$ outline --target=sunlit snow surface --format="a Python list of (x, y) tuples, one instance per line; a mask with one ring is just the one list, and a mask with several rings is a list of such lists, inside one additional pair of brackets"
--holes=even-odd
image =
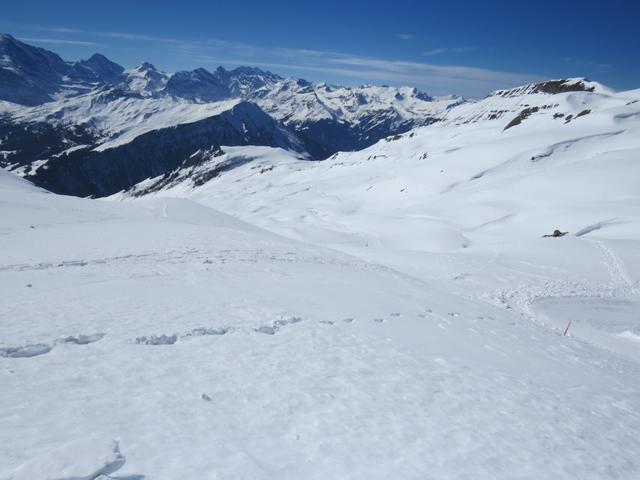
[[(85, 200), (48, 194), (0, 171), (0, 389), (0, 478), (15, 479), (248, 479), (637, 479), (640, 475), (640, 350), (638, 317), (640, 266), (639, 106), (631, 103), (640, 92), (612, 95), (569, 94), (557, 109), (581, 111), (587, 101), (593, 112), (567, 124), (549, 119), (554, 108), (503, 132), (513, 113), (499, 121), (459, 122), (453, 109), (448, 121), (320, 163), (303, 162), (280, 150), (254, 147), (224, 148), (228, 157), (248, 155), (256, 159), (195, 188), (188, 180), (148, 197), (125, 202)], [(456, 113), (467, 119), (491, 107), (488, 99)], [(539, 238), (557, 228), (571, 233), (561, 238)], [(570, 320), (569, 336), (561, 335)]]

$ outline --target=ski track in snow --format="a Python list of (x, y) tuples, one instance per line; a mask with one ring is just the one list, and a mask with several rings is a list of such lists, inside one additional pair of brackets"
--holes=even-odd
[(601, 252), (604, 263), (610, 275), (611, 279), (612, 290), (619, 293), (620, 296), (624, 295), (628, 296), (639, 292), (638, 290), (627, 273), (623, 262), (613, 249), (608, 245), (606, 241), (598, 240), (591, 240), (597, 249)]

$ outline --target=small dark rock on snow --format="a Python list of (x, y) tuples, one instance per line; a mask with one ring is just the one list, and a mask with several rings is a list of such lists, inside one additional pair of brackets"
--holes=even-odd
[(555, 238), (564, 236), (568, 234), (568, 232), (563, 232), (557, 229), (551, 234), (549, 234), (543, 235), (543, 238)]

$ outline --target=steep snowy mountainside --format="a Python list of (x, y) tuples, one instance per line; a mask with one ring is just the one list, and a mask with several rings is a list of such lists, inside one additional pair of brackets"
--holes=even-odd
[[(140, 115), (140, 123), (136, 122), (138, 111), (134, 108), (135, 112), (116, 137), (68, 149), (50, 157), (45, 162), (27, 165), (21, 173), (27, 178), (53, 192), (83, 196), (106, 196), (127, 188), (147, 178), (162, 175), (180, 166), (186, 159), (199, 150), (215, 149), (221, 145), (263, 145), (281, 148), (299, 153), (305, 159), (304, 147), (296, 136), (252, 103), (232, 101), (206, 105), (176, 104), (174, 109), (160, 108), (155, 115)], [(16, 143), (24, 142), (24, 136), (13, 138)], [(184, 121), (176, 125), (176, 120), (184, 116)], [(136, 105), (142, 102), (157, 100), (136, 100)], [(150, 124), (150, 119), (156, 119), (156, 124)], [(124, 104), (123, 112), (131, 105)]]
[(218, 67), (215, 71), (211, 72), (203, 68), (199, 68), (192, 71), (183, 71), (175, 73), (169, 78), (164, 92), (174, 96), (187, 99), (195, 102), (202, 103), (232, 98), (241, 98), (247, 100), (252, 100), (260, 96), (262, 91), (269, 91), (284, 79), (270, 72), (250, 67), (239, 67), (228, 71), (222, 67)]
[[(210, 477), (272, 479), (352, 478), (356, 479), (421, 478), (542, 478), (600, 480), (606, 477), (633, 478), (639, 473), (637, 432), (640, 427), (638, 361), (554, 332), (522, 318), (518, 311), (447, 291), (448, 283), (424, 281), (404, 272), (327, 249), (282, 238), (188, 200), (167, 198), (141, 199), (127, 203), (79, 199), (46, 193), (0, 170), (0, 209), (2, 247), (0, 251), (0, 318), (4, 320), (0, 346), (0, 440), (0, 478), (27, 480), (46, 478), (142, 478), (156, 480)], [(303, 194), (280, 204), (282, 221), (313, 198)], [(324, 194), (315, 189), (316, 209), (338, 192)], [(304, 162), (297, 162), (299, 180), (305, 182)], [(280, 185), (265, 189), (271, 196)], [(275, 215), (264, 209), (256, 215)]]
[(26, 105), (34, 105), (53, 100), (54, 98), (81, 94), (94, 88), (102, 82), (92, 71), (81, 64), (66, 62), (54, 53), (44, 49), (31, 46), (20, 41), (8, 34), (0, 33), (0, 99)]
[(95, 76), (99, 78), (108, 84), (115, 85), (122, 83), (125, 79), (125, 69), (121, 66), (110, 60), (103, 55), (96, 53), (86, 60), (82, 60), (76, 63), (81, 66), (93, 72)]
[[(279, 148), (255, 146), (230, 147), (225, 145), (224, 149), (218, 147), (211, 149), (200, 149), (184, 160), (182, 164), (175, 169), (166, 173), (160, 177), (151, 178), (137, 184), (129, 193), (137, 197), (148, 195), (154, 192), (160, 192), (172, 187), (176, 187), (183, 190), (187, 197), (193, 187), (203, 185), (213, 178), (234, 169), (247, 164), (251, 164), (250, 169), (255, 171), (255, 174), (263, 174), (273, 168), (262, 166), (266, 163), (283, 162), (295, 163), (305, 159), (299, 154)], [(121, 194), (116, 195), (119, 199)]]
[(163, 72), (158, 71), (155, 66), (147, 62), (143, 62), (138, 67), (124, 71), (124, 77), (123, 82), (127, 90), (134, 92), (146, 97), (155, 95), (164, 90), (171, 76)]
[(268, 90), (258, 90), (252, 98), (268, 113), (294, 129), (307, 142), (308, 148), (314, 157), (325, 158), (337, 151), (347, 151), (361, 149), (390, 134), (404, 133), (412, 128), (433, 123), (449, 108), (465, 100), (453, 97), (434, 99), (414, 88), (402, 88), (365, 86), (356, 88), (331, 86), (324, 83), (315, 84), (294, 78), (288, 78), (281, 81)]
[(205, 104), (197, 104), (165, 98), (142, 97), (136, 94), (126, 94), (119, 89), (108, 88), (82, 96), (65, 99), (29, 108), (25, 108), (6, 103), (1, 106), (13, 122), (20, 124), (33, 124), (42, 122), (61, 127), (72, 125), (94, 133), (99, 144), (96, 148), (102, 150), (129, 142), (138, 136), (150, 131), (187, 123), (195, 122), (229, 109), (238, 104), (240, 100), (234, 100)]

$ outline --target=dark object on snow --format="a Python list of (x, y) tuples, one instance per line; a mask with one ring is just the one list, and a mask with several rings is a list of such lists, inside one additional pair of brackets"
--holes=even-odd
[(575, 118), (576, 119), (580, 117), (584, 116), (592, 112), (591, 111), (590, 109), (585, 109), (576, 115)]
[(534, 107), (530, 107), (523, 110), (505, 127), (503, 131), (513, 127), (519, 125), (532, 114), (538, 112), (540, 109), (536, 106)]
[(554, 237), (552, 238), (560, 237), (564, 236), (568, 234), (568, 232), (561, 232), (561, 231), (556, 229), (552, 234), (543, 235), (543, 238), (545, 238)]

